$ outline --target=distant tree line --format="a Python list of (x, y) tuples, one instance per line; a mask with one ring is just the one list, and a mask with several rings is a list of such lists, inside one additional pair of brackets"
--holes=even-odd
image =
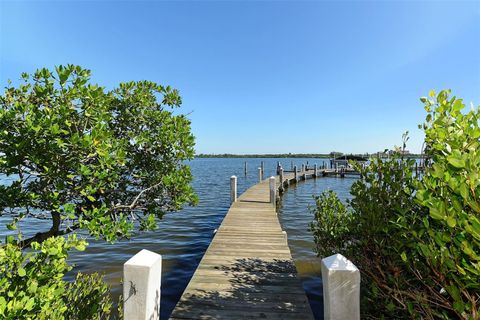
[[(195, 158), (326, 158), (339, 157), (345, 154), (338, 152), (332, 153), (334, 152), (326, 154), (318, 153), (296, 153), (268, 154), (230, 154), (226, 153), (220, 154), (199, 154), (195, 155)], [(422, 154), (410, 154), (403, 156), (406, 158), (420, 158)], [(367, 153), (363, 154), (354, 154), (368, 157), (376, 157), (377, 155), (376, 153), (372, 154)], [(384, 158), (388, 156), (385, 152), (381, 152), (381, 157)]]

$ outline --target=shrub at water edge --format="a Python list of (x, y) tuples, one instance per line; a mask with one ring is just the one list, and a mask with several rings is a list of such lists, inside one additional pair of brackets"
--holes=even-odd
[[(314, 209), (315, 219), (311, 225), (319, 256), (326, 256), (338, 252), (345, 255), (359, 267), (362, 273), (362, 318), (446, 318), (479, 319), (480, 303), (480, 183), (479, 108), (474, 108), (466, 113), (461, 113), (465, 106), (461, 99), (449, 96), (450, 91), (443, 91), (436, 95), (432, 91), (429, 98), (421, 98), (428, 113), (423, 128), (425, 132), (426, 154), (431, 164), (422, 177), (416, 178), (412, 171), (413, 161), (404, 159), (398, 154), (389, 160), (371, 159), (371, 163), (365, 168), (355, 164), (362, 177), (352, 185), (351, 192), (353, 197), (346, 208), (332, 193), (326, 193), (317, 198), (317, 205)], [(334, 211), (340, 212), (338, 219)]]

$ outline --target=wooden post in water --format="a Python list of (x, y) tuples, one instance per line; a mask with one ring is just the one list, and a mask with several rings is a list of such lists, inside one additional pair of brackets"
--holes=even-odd
[(302, 163), (301, 172), (304, 172), (305, 170), (305, 165), (303, 164)]
[(282, 167), (280, 167), (279, 172), (280, 185), (283, 186), (283, 175), (284, 171)]
[(231, 176), (230, 180), (231, 194), (230, 192), (231, 199), (231, 203), (233, 203), (237, 201), (237, 177), (235, 176)]
[(244, 174), (247, 175), (247, 163), (245, 160), (244, 165)]
[(261, 161), (261, 168), (262, 174), (262, 178), (263, 180), (264, 172), (264, 161)]
[(259, 182), (262, 182), (263, 178), (263, 174), (262, 169), (260, 166), (258, 169), (258, 174)]
[(123, 313), (125, 320), (138, 320), (159, 319), (160, 315), (161, 278), (162, 264), (162, 256), (150, 251), (143, 249), (127, 261), (123, 267), (123, 296), (124, 298)]
[(276, 204), (276, 180), (273, 176), (269, 178), (270, 196), (270, 202), (275, 208)]
[(314, 164), (314, 178), (318, 177), (317, 176), (317, 164)]
[(295, 183), (298, 179), (297, 178), (297, 166), (295, 166), (293, 167), (294, 175)]

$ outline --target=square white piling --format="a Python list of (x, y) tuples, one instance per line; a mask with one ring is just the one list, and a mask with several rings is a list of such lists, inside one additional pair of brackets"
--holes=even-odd
[(162, 262), (162, 257), (156, 253), (143, 249), (124, 264), (123, 273), (123, 280), (124, 316), (124, 320), (152, 320), (159, 319), (160, 315), (161, 280)]
[(352, 262), (340, 254), (336, 254), (329, 257), (322, 259), (322, 274), (324, 305), (324, 320), (356, 320), (360, 319), (360, 271)]

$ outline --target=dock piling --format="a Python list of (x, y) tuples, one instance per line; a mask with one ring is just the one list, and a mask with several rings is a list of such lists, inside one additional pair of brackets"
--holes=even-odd
[(247, 163), (245, 160), (244, 165), (244, 174), (247, 175)]
[(317, 176), (317, 164), (314, 164), (314, 178), (318, 177)]
[(284, 236), (285, 243), (288, 247), (288, 236), (286, 231), (282, 231), (282, 233)]
[(275, 208), (276, 204), (276, 178), (272, 176), (272, 177), (269, 178), (270, 197), (270, 202)]
[(235, 176), (231, 176), (230, 181), (230, 193), (231, 203), (233, 203), (237, 201), (237, 177)]
[(260, 183), (263, 179), (263, 172), (261, 167), (259, 167), (258, 170), (258, 175), (259, 181)]
[(294, 174), (294, 179), (296, 183), (298, 180), (297, 167), (298, 166), (294, 166), (293, 168)]

